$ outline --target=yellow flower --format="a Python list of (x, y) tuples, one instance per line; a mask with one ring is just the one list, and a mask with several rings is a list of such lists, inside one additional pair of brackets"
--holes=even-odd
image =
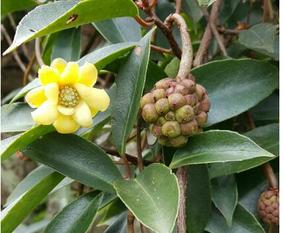
[(80, 126), (83, 127), (90, 127), (92, 124), (92, 117), (94, 117), (98, 111), (104, 111), (108, 108), (110, 101), (109, 97), (105, 90), (94, 88), (92, 87), (95, 83), (97, 79), (97, 70), (93, 64), (87, 63), (80, 67), (76, 62), (67, 62), (61, 58), (57, 58), (48, 66), (44, 65), (39, 69), (38, 74), (41, 86), (30, 91), (25, 98), (28, 104), (32, 107), (37, 109), (31, 113), (33, 119), (37, 124), (46, 125), (53, 124), (57, 131), (61, 133), (72, 133), (78, 130)]

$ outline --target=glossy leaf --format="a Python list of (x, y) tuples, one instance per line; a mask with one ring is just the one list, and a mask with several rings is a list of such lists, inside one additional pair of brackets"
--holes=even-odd
[(7, 206), (13, 202), (23, 194), (28, 191), (33, 187), (40, 182), (45, 178), (51, 174), (54, 173), (54, 170), (48, 167), (44, 166), (39, 166), (28, 174), (16, 187), (12, 192), (8, 198), (6, 203), (5, 206)]
[(41, 125), (33, 128), (21, 134), (16, 135), (6, 139), (2, 140), (1, 145), (1, 159), (2, 161), (7, 159), (16, 152), (23, 149), (31, 143), (36, 140), (40, 137), (44, 135), (53, 131), (54, 131), (54, 127), (52, 126), (45, 126)]
[(81, 233), (85, 233), (88, 229), (89, 225), (91, 224), (96, 213), (102, 200), (101, 196), (98, 191), (94, 191), (84, 195), (79, 198), (68, 205), (58, 214), (56, 216), (48, 225), (44, 231), (44, 233), (68, 233), (72, 232)]
[(216, 207), (222, 214), (226, 220), (228, 226), (232, 226), (233, 215), (238, 202), (238, 195), (237, 184), (235, 180), (234, 176), (226, 176), (213, 179), (212, 178), (211, 182), (212, 200)]
[(199, 5), (202, 6), (209, 6), (217, 0), (198, 0)]
[(141, 31), (140, 26), (133, 18), (127, 17), (123, 17), (119, 18), (116, 18), (98, 22), (94, 23), (95, 27), (106, 40), (112, 43), (131, 42), (138, 42), (141, 38)]
[(254, 215), (253, 215), (247, 210), (242, 206), (239, 203), (236, 208), (235, 213), (233, 219), (232, 226), (230, 227), (226, 224), (225, 220), (222, 216), (217, 210), (213, 213), (210, 221), (206, 228), (206, 231), (212, 233), (240, 233), (238, 232), (245, 233), (265, 233), (265, 232), (261, 225), (257, 220)]
[(211, 201), (210, 184), (208, 170), (206, 165), (195, 165), (188, 167), (188, 190), (186, 202), (186, 218), (188, 233), (203, 233), (206, 226), (208, 222), (211, 212)]
[(251, 60), (247, 59), (235, 60), (228, 59), (228, 60), (213, 61), (192, 70), (192, 72), (196, 77), (198, 83), (205, 86), (208, 92), (211, 104), (207, 126), (209, 126), (233, 117), (236, 116), (254, 106), (271, 94), (278, 85), (278, 75), (276, 67), (267, 62)]
[(112, 113), (112, 133), (113, 141), (117, 149), (120, 154), (124, 154), (125, 150), (125, 144), (134, 124), (139, 108), (139, 104), (143, 91), (145, 83), (148, 64), (149, 60), (150, 50), (150, 41), (153, 31), (153, 29), (145, 35), (145, 36), (134, 49), (128, 58), (126, 62), (120, 69), (117, 76), (116, 80), (116, 84), (117, 88), (115, 99), (112, 100), (113, 104), (111, 109)]
[(116, 219), (104, 232), (105, 233), (123, 233), (127, 232), (127, 212), (123, 212), (125, 213), (120, 214)]
[(57, 1), (42, 5), (37, 7), (31, 11), (22, 19), (17, 28), (15, 36), (12, 44), (5, 52), (5, 54), (12, 51), (20, 45), (35, 38), (73, 27), (92, 22), (108, 19), (115, 17), (130, 16), (136, 16), (138, 12), (136, 5), (130, 0), (122, 0), (118, 1), (114, 0), (103, 1), (99, 0), (73, 0), (69, 1)]
[(64, 178), (60, 173), (54, 172), (40, 181), (40, 182), (31, 188), (15, 201), (8, 206), (3, 212), (1, 218), (1, 233), (10, 233), (32, 212), (34, 208), (38, 206), (41, 202), (56, 185)]
[(152, 164), (143, 170), (135, 179), (128, 181), (123, 180), (115, 181), (114, 186), (119, 197), (129, 209), (130, 209), (137, 219), (150, 229), (158, 233), (171, 233), (174, 227), (178, 209), (179, 197), (179, 190), (176, 176), (172, 173), (170, 169), (161, 164)]
[(10, 104), (23, 97), (31, 90), (36, 87), (40, 86), (40, 83), (38, 78), (36, 78), (33, 80), (25, 86), (14, 96), (10, 102)]
[(263, 23), (255, 25), (247, 30), (241, 31), (239, 35), (239, 41), (240, 43), (248, 48), (264, 54), (269, 56), (277, 60), (279, 59), (279, 36), (277, 30), (277, 26), (272, 24), (266, 23)]
[(112, 181), (122, 178), (118, 170), (106, 153), (97, 146), (76, 135), (64, 135), (56, 133), (51, 133), (42, 137), (28, 146), (23, 152), (27, 156), (37, 161), (53, 168), (63, 174), (71, 178), (79, 181), (86, 185), (96, 188), (98, 190), (109, 191), (113, 191), (112, 185)]
[(97, 69), (101, 69), (102, 68), (116, 59), (130, 51), (138, 43), (130, 42), (123, 42), (125, 43), (120, 43), (107, 46), (91, 52), (83, 57), (78, 61), (80, 65), (82, 65), (86, 62), (92, 63), (96, 65)]
[(187, 145), (182, 148), (178, 149), (175, 154), (170, 165), (171, 168), (175, 168), (186, 165), (195, 164), (216, 163), (221, 162), (223, 163), (237, 161), (239, 162), (255, 158), (263, 159), (264, 158), (273, 158), (274, 155), (263, 149), (256, 144), (251, 140), (244, 136), (232, 131), (222, 130), (212, 130), (193, 136), (189, 141)]
[(31, 112), (34, 110), (27, 105), (28, 104), (20, 103), (12, 103), (14, 104), (3, 105), (1, 108), (1, 131), (2, 133), (11, 132), (19, 132), (27, 130), (31, 128), (34, 124), (33, 119), (32, 121)]
[(37, 5), (37, 2), (34, 0), (20, 0), (22, 1), (14, 0), (2, 0), (1, 3), (1, 13), (2, 17), (5, 15), (9, 13), (14, 13), (12, 12), (24, 10), (30, 8), (31, 8)]
[(276, 155), (275, 157), (255, 158), (244, 161), (234, 162), (230, 162), (225, 164), (219, 163), (210, 165), (210, 176), (211, 178), (230, 174), (247, 170), (253, 168), (262, 164), (270, 160), (275, 158), (279, 153), (279, 124), (271, 124), (266, 126), (255, 128), (254, 130), (250, 131), (244, 134), (256, 142), (260, 146), (264, 149)]
[(71, 28), (73, 29), (68, 29), (58, 32), (55, 37), (51, 54), (51, 60), (55, 59), (56, 58), (62, 58), (67, 61), (76, 61), (78, 60), (80, 56), (81, 38), (81, 32), (80, 28)]

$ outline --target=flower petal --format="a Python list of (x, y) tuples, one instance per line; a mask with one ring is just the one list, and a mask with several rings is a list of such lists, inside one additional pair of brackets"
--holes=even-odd
[(73, 115), (75, 111), (75, 109), (73, 108), (66, 107), (59, 105), (58, 104), (57, 108), (60, 113), (64, 115)]
[(93, 64), (89, 63), (85, 63), (84, 65), (80, 67), (79, 74), (79, 82), (86, 85), (91, 87), (95, 84), (97, 80), (97, 76), (98, 72), (96, 68)]
[(55, 68), (44, 65), (38, 70), (38, 74), (41, 84), (44, 85), (55, 82), (58, 82), (60, 78), (60, 76), (59, 72)]
[(85, 85), (77, 83), (76, 85), (75, 83), (75, 88), (76, 88), (81, 98), (86, 101), (86, 102), (89, 106), (91, 109), (95, 109), (99, 111), (104, 111), (108, 108), (110, 101), (110, 99), (108, 95), (105, 90), (101, 89), (94, 88), (85, 86)]
[(48, 125), (53, 124), (56, 119), (58, 115), (58, 112), (56, 106), (48, 101), (46, 101), (37, 109), (31, 113), (33, 119), (37, 124)]
[(51, 83), (45, 86), (45, 94), (47, 98), (52, 104), (56, 104), (58, 103), (59, 89), (58, 84), (56, 83)]
[(53, 60), (50, 66), (58, 70), (59, 73), (62, 73), (63, 72), (65, 68), (67, 63), (66, 62), (64, 59), (60, 58), (57, 58)]
[(42, 104), (47, 100), (46, 95), (45, 97), (44, 87), (41, 86), (33, 89), (26, 94), (25, 99), (28, 104), (33, 108), (37, 108), (38, 107)]
[(68, 62), (62, 74), (61, 73), (60, 82), (63, 85), (73, 84), (77, 82), (78, 81), (79, 69), (79, 65), (75, 62)]
[(64, 134), (72, 133), (76, 132), (79, 128), (80, 126), (73, 120), (72, 116), (67, 116), (60, 114), (59, 114), (57, 119), (53, 124), (57, 132)]
[(81, 101), (75, 108), (75, 112), (73, 116), (73, 118), (77, 123), (83, 127), (89, 127), (91, 126), (93, 122), (92, 121), (92, 116), (91, 111), (87, 104), (83, 101)]

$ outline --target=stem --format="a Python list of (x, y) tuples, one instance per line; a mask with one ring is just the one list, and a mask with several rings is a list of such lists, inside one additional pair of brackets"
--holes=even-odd
[(151, 45), (151, 49), (160, 53), (163, 53), (172, 54), (172, 50), (170, 49), (163, 48), (155, 45)]
[(131, 211), (128, 212), (127, 223), (127, 233), (134, 233), (134, 222), (135, 218), (133, 214), (132, 215)]
[(137, 151), (138, 163), (138, 167), (140, 172), (142, 171), (144, 167), (142, 154), (141, 139), (141, 122), (142, 124), (140, 114), (139, 112), (139, 116), (137, 122), (137, 132), (136, 137)]
[(181, 10), (182, 2), (182, 0), (176, 0), (176, 13), (180, 14)]
[(179, 70), (176, 78), (178, 82), (179, 81), (187, 78), (190, 72), (193, 58), (193, 51), (190, 37), (186, 23), (182, 16), (176, 13), (172, 15), (170, 15), (165, 21), (165, 23), (169, 28), (171, 24), (172, 26), (172, 22), (175, 22), (179, 28), (181, 36), (182, 44), (182, 53)]
[(187, 167), (179, 167), (176, 174), (178, 179), (180, 192), (180, 196), (179, 209), (177, 221), (177, 233), (185, 233), (187, 232), (186, 219), (186, 202), (187, 184), (188, 180), (187, 179), (188, 176), (187, 175), (188, 172)]
[(24, 73), (23, 80), (23, 85), (25, 86), (28, 82), (28, 77), (29, 75), (35, 60), (35, 53), (33, 53), (32, 57), (29, 62), (27, 67)]
[(40, 66), (44, 65), (44, 62), (41, 56), (40, 45), (40, 40), (38, 37), (35, 41), (35, 53), (37, 61)]
[(149, 27), (153, 25), (155, 23), (152, 21), (148, 22), (142, 19), (141, 17), (137, 16), (135, 18), (136, 22), (140, 24), (141, 26), (145, 27)]
[[(200, 66), (203, 62), (204, 57), (208, 50), (212, 37), (211, 27), (209, 23), (207, 25), (204, 33), (199, 47), (193, 63), (194, 67)], [(218, 0), (214, 3), (213, 4), (210, 16), (211, 21), (215, 22), (216, 21), (218, 16), (219, 10), (221, 6), (222, 1), (220, 0)]]
[(278, 188), (278, 182), (276, 177), (273, 171), (273, 169), (269, 163), (265, 163), (262, 167), (263, 167), (263, 171), (269, 183), (269, 186), (274, 189), (277, 188)]

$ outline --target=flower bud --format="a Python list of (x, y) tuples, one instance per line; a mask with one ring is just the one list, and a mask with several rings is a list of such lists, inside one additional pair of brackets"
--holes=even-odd
[(179, 123), (175, 121), (167, 121), (162, 127), (162, 133), (163, 135), (171, 138), (179, 136), (181, 133), (181, 131)]
[(142, 116), (144, 120), (148, 123), (152, 123), (156, 121), (158, 118), (159, 117), (154, 104), (147, 104), (143, 107), (142, 112)]
[(208, 115), (204, 112), (202, 112), (198, 114), (196, 118), (196, 122), (197, 121), (199, 126), (204, 126), (207, 121), (208, 117)]
[(180, 108), (177, 110), (176, 110), (175, 114), (176, 120), (180, 123), (184, 123), (189, 121), (193, 119), (194, 115), (194, 111), (192, 107), (189, 105), (184, 105), (184, 106)]
[(166, 121), (165, 117), (159, 117), (157, 121), (157, 125), (161, 126), (166, 123), (167, 119)]
[(167, 89), (166, 90), (166, 95), (167, 97), (174, 93), (175, 92), (175, 88), (176, 87), (172, 86)]
[(186, 104), (186, 100), (184, 96), (182, 94), (178, 93), (173, 93), (175, 94), (171, 94), (168, 98), (170, 107), (170, 109), (175, 110), (185, 105)]
[(170, 141), (171, 146), (175, 147), (179, 147), (183, 146), (187, 143), (188, 139), (188, 137), (182, 136), (182, 135), (177, 137), (171, 138), (169, 138), (169, 143)]
[(159, 81), (155, 84), (155, 88), (158, 89), (166, 89), (170, 87), (170, 85), (174, 80), (170, 78), (166, 78), (164, 79), (163, 79)]
[(208, 112), (209, 110), (211, 105), (209, 99), (207, 95), (205, 95), (203, 99), (200, 103), (198, 108), (201, 113), (201, 111)]
[(198, 99), (196, 95), (194, 94), (188, 94), (190, 95), (186, 95), (184, 96), (186, 100), (186, 104), (190, 105), (191, 106), (195, 106), (198, 101)]
[(141, 108), (142, 108), (147, 104), (153, 103), (155, 102), (154, 99), (153, 95), (150, 93), (148, 93), (144, 95), (141, 100), (140, 103)]
[(181, 81), (181, 84), (189, 91), (187, 92), (191, 94), (195, 92), (196, 86), (195, 82), (189, 79), (185, 79)]
[(153, 135), (157, 137), (162, 136), (162, 127), (157, 125), (152, 124), (150, 127), (150, 130)]
[(165, 115), (165, 119), (168, 121), (175, 121), (176, 120), (175, 115), (175, 113), (171, 111), (170, 111)]
[(155, 101), (156, 101), (158, 100), (166, 97), (166, 91), (163, 89), (156, 89), (152, 91), (152, 95), (153, 95)]
[(169, 103), (167, 98), (161, 98), (163, 99), (159, 99), (155, 104), (155, 107), (158, 114), (161, 115), (165, 114), (170, 110)]
[(187, 78), (188, 79), (192, 80), (192, 81), (196, 82), (196, 80), (194, 76), (190, 73)]
[(196, 120), (192, 120), (192, 121), (180, 125), (181, 129), (181, 131), (182, 135), (186, 136), (190, 136), (195, 134), (198, 133), (198, 124)]
[(166, 146), (169, 146), (169, 142), (168, 138), (164, 136), (160, 136), (159, 138), (158, 136), (158, 140), (159, 144)]
[(174, 90), (175, 93), (179, 93), (183, 95), (184, 95), (188, 94), (189, 90), (189, 89), (184, 86), (180, 84), (177, 84), (175, 88), (175, 92)]
[(202, 100), (204, 95), (205, 95), (206, 91), (204, 87), (202, 85), (196, 84), (196, 93), (199, 101), (201, 101)]

